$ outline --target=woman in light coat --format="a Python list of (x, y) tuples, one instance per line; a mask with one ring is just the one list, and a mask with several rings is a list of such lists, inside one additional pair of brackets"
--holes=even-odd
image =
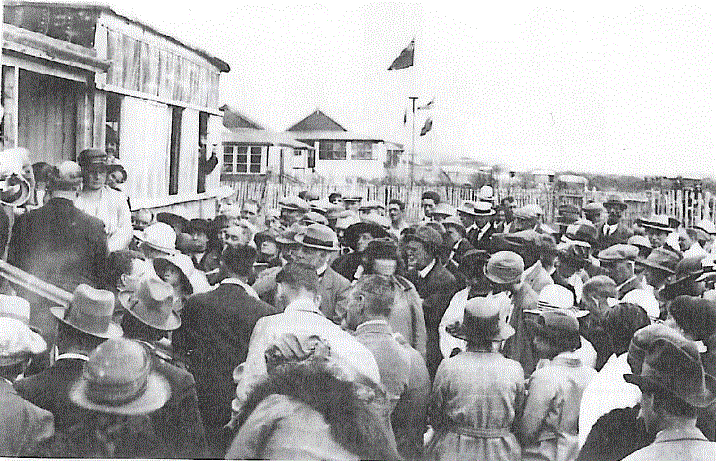
[(524, 373), (520, 363), (500, 355), (499, 350), (502, 341), (514, 334), (514, 329), (506, 323), (500, 314), (500, 303), (494, 298), (475, 297), (466, 302), (463, 321), (446, 327), (449, 333), (467, 342), (466, 350), (452, 357), (444, 359), (438, 367), (428, 410), (429, 421), (435, 432), (426, 450), (429, 460), (470, 460), (520, 461), (521, 451), (516, 434), (525, 398)]

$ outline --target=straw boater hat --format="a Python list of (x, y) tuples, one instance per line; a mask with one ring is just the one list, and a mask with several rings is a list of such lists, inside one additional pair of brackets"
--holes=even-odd
[(652, 229), (664, 232), (672, 232), (679, 226), (680, 222), (676, 219), (672, 217), (662, 214), (658, 215), (654, 215), (648, 218), (638, 220), (638, 224), (646, 229)]
[(172, 254), (176, 252), (176, 234), (173, 228), (168, 224), (161, 222), (157, 222), (145, 228), (144, 231), (135, 232), (135, 235), (140, 242), (154, 249), (167, 254)]
[(89, 356), (81, 376), (70, 388), (69, 397), (76, 405), (90, 410), (119, 415), (138, 415), (150, 413), (164, 406), (171, 396), (171, 388), (166, 378), (152, 369), (152, 360), (148, 352), (139, 342), (122, 338), (107, 340), (96, 348)]
[(625, 374), (624, 379), (628, 382), (636, 385), (644, 392), (650, 393), (659, 392), (666, 393), (696, 408), (707, 408), (716, 400), (716, 379), (705, 373), (699, 352), (694, 342), (673, 341), (666, 338), (659, 338), (651, 344), (647, 351), (640, 373)]
[(58, 306), (50, 307), (51, 313), (61, 322), (89, 335), (101, 338), (114, 338), (121, 337), (123, 333), (121, 327), (111, 321), (115, 303), (115, 298), (113, 293), (109, 291), (96, 289), (86, 284), (81, 284), (75, 289), (69, 307)]
[(525, 312), (535, 313), (550, 312), (550, 311), (564, 313), (580, 318), (589, 314), (589, 311), (579, 309), (575, 304), (574, 294), (568, 289), (563, 286), (555, 284), (547, 285), (540, 291), (538, 299), (538, 309), (534, 310), (525, 310)]
[(515, 332), (514, 328), (505, 322), (504, 318), (500, 314), (500, 306), (495, 298), (476, 297), (467, 301), (465, 305), (463, 320), (462, 322), (456, 322), (446, 327), (446, 331), (454, 337), (467, 341), (502, 341), (512, 336)]
[(170, 285), (153, 275), (143, 279), (138, 289), (134, 292), (123, 292), (118, 295), (118, 299), (125, 310), (145, 324), (151, 327), (159, 330), (168, 331), (175, 330), (181, 326), (181, 321), (178, 315), (173, 312), (173, 289)]
[(306, 247), (329, 251), (336, 251), (340, 249), (335, 232), (327, 226), (320, 224), (311, 224), (306, 229), (305, 233), (300, 233), (295, 236), (295, 241)]
[(716, 235), (716, 226), (713, 221), (707, 219), (703, 219), (695, 226), (694, 227), (712, 236)]
[(481, 201), (477, 202), (466, 201), (458, 207), (457, 212), (467, 214), (473, 216), (491, 216), (495, 214), (495, 211), (490, 203)]
[(448, 217), (449, 216), (457, 216), (457, 209), (449, 204), (444, 202), (440, 202), (440, 203), (436, 205), (432, 212), (433, 215), (440, 215)]

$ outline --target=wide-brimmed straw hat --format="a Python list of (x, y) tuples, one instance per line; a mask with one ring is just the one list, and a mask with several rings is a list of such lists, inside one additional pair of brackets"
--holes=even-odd
[(58, 306), (50, 307), (51, 313), (61, 322), (89, 335), (101, 338), (114, 338), (121, 337), (123, 332), (120, 326), (112, 322), (112, 317), (115, 305), (115, 298), (113, 293), (109, 291), (96, 289), (86, 284), (80, 284), (75, 290), (69, 307)]
[(470, 201), (466, 201), (457, 208), (458, 213), (464, 213), (473, 216), (491, 216), (495, 214), (495, 211), (491, 203), (482, 201), (474, 202)]
[(500, 314), (500, 305), (496, 298), (476, 297), (467, 301), (462, 322), (456, 322), (446, 327), (446, 331), (454, 337), (468, 341), (502, 341), (512, 336), (515, 332), (514, 328), (507, 324), (504, 319)]
[(172, 287), (166, 282), (152, 275), (148, 277), (144, 278), (135, 292), (122, 292), (117, 296), (122, 306), (132, 315), (145, 324), (151, 327), (159, 330), (168, 331), (175, 330), (181, 326), (181, 321), (178, 315), (172, 309), (174, 300)]
[(327, 226), (320, 224), (311, 224), (306, 228), (305, 233), (300, 233), (295, 236), (295, 241), (306, 247), (329, 251), (336, 251), (340, 249), (335, 232)]
[(644, 392), (652, 393), (659, 392), (667, 393), (696, 408), (705, 408), (711, 405), (716, 399), (716, 379), (704, 372), (703, 366), (699, 352), (695, 343), (689, 341), (685, 342), (678, 342), (665, 338), (660, 338), (653, 342), (647, 351), (640, 374), (625, 374), (624, 378), (627, 382), (637, 385)]
[(146, 349), (137, 341), (121, 338), (105, 341), (90, 354), (84, 366), (83, 374), (72, 386), (69, 393), (70, 399), (79, 406), (87, 409), (106, 413), (124, 415), (137, 415), (150, 413), (164, 406), (171, 396), (171, 388), (166, 378), (152, 369), (152, 360)]

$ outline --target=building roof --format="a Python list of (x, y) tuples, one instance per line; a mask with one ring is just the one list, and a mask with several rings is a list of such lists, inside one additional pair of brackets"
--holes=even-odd
[(103, 60), (98, 58), (95, 50), (52, 38), (42, 34), (34, 32), (8, 24), (3, 24), (3, 49), (12, 50), (27, 55), (93, 71), (106, 71), (110, 65), (109, 61)]
[[(77, 18), (60, 18), (62, 23), (57, 25), (62, 26), (68, 29), (77, 28), (83, 23), (91, 21), (95, 23), (100, 12), (106, 12), (138, 25), (170, 41), (196, 53), (204, 58), (222, 72), (230, 72), (229, 64), (211, 54), (203, 49), (176, 38), (139, 19), (133, 18), (125, 13), (118, 13), (118, 8), (102, 2), (51, 2), (20, 0), (4, 0), (3, 5), (4, 9), (3, 22), (10, 23), (12, 18), (8, 14), (8, 10), (24, 7), (47, 8), (63, 8), (81, 10), (93, 13), (93, 15), (83, 15)], [(77, 44), (73, 37), (85, 41), (81, 45), (94, 47), (94, 31), (84, 30), (71, 30), (67, 39), (63, 37), (53, 37)], [(24, 28), (33, 30), (25, 24), (14, 24)], [(41, 21), (31, 17), (37, 25), (41, 25)], [(46, 32), (42, 30), (34, 30), (41, 33)], [(91, 39), (90, 43), (85, 42)]]
[(241, 128), (236, 127), (228, 128), (222, 134), (222, 141), (227, 142), (243, 144), (264, 145), (268, 146), (272, 145), (290, 147), (298, 149), (312, 149), (314, 148), (297, 140), (288, 133), (280, 133), (267, 130), (248, 128)]
[(286, 130), (293, 132), (330, 131), (344, 132), (347, 131), (344, 127), (328, 116), (317, 108), (316, 110)]
[(227, 104), (225, 104), (218, 109), (223, 112), (223, 124), (225, 127), (230, 129), (235, 128), (249, 128), (259, 130), (265, 130), (265, 128)]
[(385, 141), (386, 149), (391, 150), (404, 150), (404, 145), (402, 144), (392, 142), (388, 141)]
[(292, 131), (291, 133), (296, 139), (303, 140), (312, 140), (310, 141), (321, 140), (364, 141), (380, 142), (384, 141), (378, 137), (354, 132), (344, 131)]

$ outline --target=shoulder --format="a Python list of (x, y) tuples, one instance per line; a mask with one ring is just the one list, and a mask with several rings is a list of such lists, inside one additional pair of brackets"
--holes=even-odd
[(448, 271), (442, 264), (436, 262), (436, 266), (431, 272), (430, 277), (430, 281), (435, 284), (441, 286), (454, 284), (456, 280), (453, 274)]
[(332, 280), (340, 285), (343, 285), (347, 287), (350, 286), (350, 281), (342, 275), (337, 272), (332, 268), (329, 266), (326, 270), (325, 278), (326, 277), (330, 277)]

